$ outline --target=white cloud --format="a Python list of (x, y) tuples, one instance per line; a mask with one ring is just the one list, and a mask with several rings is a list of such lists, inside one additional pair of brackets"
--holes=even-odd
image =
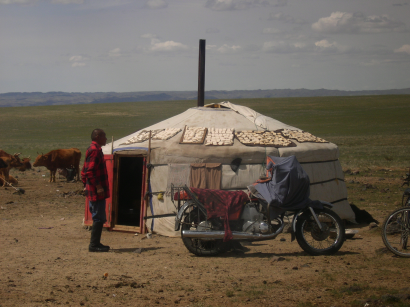
[(317, 46), (313, 49), (317, 52), (324, 53), (356, 53), (361, 52), (360, 50), (356, 50), (350, 47), (343, 45), (340, 44), (336, 42), (329, 42), (328, 40), (324, 39), (319, 41), (315, 42), (315, 46)]
[(407, 45), (404, 45), (401, 47), (393, 51), (396, 53), (406, 53), (410, 55), (410, 45), (406, 44)]
[(212, 51), (217, 53), (226, 54), (230, 54), (235, 53), (243, 49), (242, 47), (237, 45), (233, 45), (223, 44), (223, 45), (219, 47), (216, 45), (207, 45), (206, 48), (207, 50)]
[(150, 51), (155, 52), (171, 52), (185, 50), (189, 49), (189, 47), (181, 43), (176, 42), (172, 41), (161, 42), (157, 39), (152, 39), (151, 43), (151, 47), (149, 49)]
[(206, 45), (206, 50), (210, 50), (218, 48), (217, 47), (217, 45)]
[(335, 46), (335, 42), (331, 43), (330, 43), (326, 40), (325, 39), (320, 41), (319, 41), (314, 44), (318, 47), (326, 48), (330, 48)]
[(236, 46), (234, 45), (230, 46), (226, 44), (223, 45), (216, 50), (220, 53), (226, 54), (227, 53), (233, 53), (239, 51), (241, 48), (241, 46)]
[(285, 23), (298, 24), (305, 24), (308, 23), (304, 20), (297, 18), (295, 18), (292, 16), (291, 15), (280, 12), (278, 13), (270, 13), (269, 20), (277, 20)]
[(205, 7), (215, 11), (225, 11), (244, 10), (259, 6), (266, 6), (270, 4), (269, 1), (265, 0), (207, 0), (205, 4)]
[(320, 18), (317, 22), (312, 24), (312, 29), (318, 32), (329, 33), (382, 33), (380, 32), (406, 31), (405, 24), (401, 22), (392, 20), (389, 16), (385, 15), (377, 16), (374, 15), (370, 16), (366, 16), (361, 13), (334, 12), (328, 17)]
[(263, 45), (262, 50), (267, 53), (291, 53), (308, 51), (309, 47), (304, 43), (291, 43), (283, 41), (271, 41), (269, 42), (265, 42)]
[(114, 49), (109, 51), (109, 56), (112, 57), (119, 57), (121, 56), (121, 52), (120, 48), (116, 48)]
[(72, 62), (81, 61), (83, 60), (83, 57), (81, 56), (71, 56), (69, 60), (70, 61)]
[(86, 66), (86, 63), (80, 62), (75, 62), (70, 65), (73, 67), (82, 67)]
[(316, 51), (323, 52), (335, 52), (339, 51), (339, 49), (336, 43), (337, 42), (330, 43), (328, 40), (324, 39), (323, 40), (315, 42), (316, 50)]
[(81, 67), (86, 66), (86, 63), (83, 61), (87, 60), (82, 56), (72, 56), (69, 58), (69, 62), (71, 62), (71, 66), (74, 67)]
[(168, 4), (165, 0), (148, 0), (147, 2), (146, 0), (144, 7), (151, 9), (160, 9), (165, 8), (169, 5)]

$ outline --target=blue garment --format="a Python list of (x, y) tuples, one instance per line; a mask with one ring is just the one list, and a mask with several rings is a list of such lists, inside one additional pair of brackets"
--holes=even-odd
[(106, 205), (106, 200), (104, 199), (100, 200), (94, 201), (89, 201), (89, 208), (91, 215), (92, 213), (92, 218), (93, 222), (101, 222), (105, 223), (107, 221), (106, 218), (106, 213), (105, 209)]
[(272, 169), (272, 176), (271, 181), (256, 184), (255, 188), (267, 202), (272, 204), (275, 207), (282, 209), (282, 211), (291, 210), (297, 210), (305, 207), (309, 201), (310, 189), (310, 182), (308, 176), (298, 161), (295, 156), (283, 157), (268, 156), (272, 162), (268, 163), (266, 169)]

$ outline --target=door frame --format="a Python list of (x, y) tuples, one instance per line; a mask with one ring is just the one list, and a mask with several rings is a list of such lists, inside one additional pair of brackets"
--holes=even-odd
[[(146, 179), (147, 169), (146, 156), (139, 154), (126, 154), (116, 153), (114, 156), (113, 171), (112, 182), (113, 180), (112, 189), (112, 196), (111, 217), (110, 230), (117, 231), (131, 232), (140, 233), (145, 233), (145, 219), (144, 221), (146, 204), (144, 198), (146, 190)], [(140, 217), (139, 226), (119, 225), (117, 224), (118, 216), (118, 196), (119, 172), (121, 165), (121, 161), (120, 163), (122, 157), (130, 157), (141, 158), (143, 159), (142, 176), (141, 194), (140, 209)]]

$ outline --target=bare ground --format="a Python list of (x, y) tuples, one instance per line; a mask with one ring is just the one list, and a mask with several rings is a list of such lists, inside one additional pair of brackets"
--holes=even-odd
[[(378, 228), (370, 229), (368, 225), (350, 225), (346, 227), (358, 229), (359, 233), (347, 241), (336, 255), (313, 257), (303, 252), (296, 242), (290, 242), (291, 234), (282, 234), (275, 240), (256, 243), (245, 246), (250, 249), (244, 252), (232, 251), (215, 258), (197, 257), (187, 251), (180, 238), (170, 238), (154, 235), (150, 240), (144, 236), (125, 233), (103, 231), (102, 242), (111, 246), (112, 250), (107, 253), (88, 253), (90, 232), (82, 227), (84, 212), (84, 197), (75, 193), (82, 188), (82, 183), (68, 183), (59, 178), (56, 183), (48, 183), (48, 173), (41, 167), (41, 171), (13, 172), (19, 181), (18, 187), (25, 189), (25, 194), (19, 195), (11, 188), (0, 188), (0, 306), (52, 306), (56, 305), (83, 306), (151, 306), (155, 305), (210, 306), (410, 306), (410, 280), (409, 259), (396, 257), (385, 249)], [(402, 188), (397, 180), (386, 178), (382, 181), (370, 176), (357, 178), (352, 176), (347, 178), (353, 187), (371, 182), (384, 185), (397, 192), (385, 199), (389, 204), (388, 210), (377, 208), (369, 211), (380, 223), (400, 200)], [(366, 200), (362, 199), (355, 203), (360, 207)]]

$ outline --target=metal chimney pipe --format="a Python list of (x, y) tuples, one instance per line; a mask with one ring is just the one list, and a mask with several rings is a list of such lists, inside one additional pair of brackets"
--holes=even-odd
[(203, 107), (204, 105), (204, 99), (205, 79), (205, 50), (206, 42), (204, 39), (200, 39), (199, 42), (199, 55), (198, 76), (198, 95), (197, 106), (199, 107)]

